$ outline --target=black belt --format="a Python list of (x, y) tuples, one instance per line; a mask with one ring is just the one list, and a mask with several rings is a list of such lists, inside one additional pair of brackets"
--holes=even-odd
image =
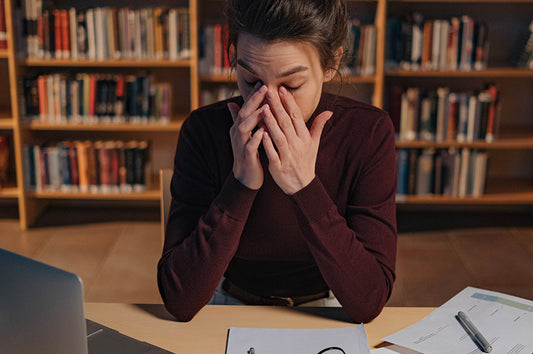
[(288, 306), (295, 306), (315, 300), (329, 297), (329, 291), (327, 290), (316, 294), (292, 297), (270, 296), (258, 296), (240, 288), (227, 279), (225, 279), (222, 285), (222, 289), (237, 299), (242, 301), (247, 304), (254, 305), (265, 305)]

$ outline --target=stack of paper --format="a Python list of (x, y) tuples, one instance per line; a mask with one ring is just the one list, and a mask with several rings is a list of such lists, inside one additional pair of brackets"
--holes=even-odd
[[(533, 301), (504, 294), (471, 287), (467, 287), (424, 319), (396, 333), (382, 339), (384, 340), (425, 354), (438, 353), (463, 354), (481, 353), (481, 351), (465, 331), (455, 317), (459, 311), (463, 311), (470, 319), (491, 345), (493, 349), (492, 354), (533, 354)], [(401, 353), (407, 353), (403, 349), (396, 347), (388, 349)]]

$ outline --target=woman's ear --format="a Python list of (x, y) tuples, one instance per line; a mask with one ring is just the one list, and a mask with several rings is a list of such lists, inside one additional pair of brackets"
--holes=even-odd
[(334, 76), (335, 76), (340, 65), (341, 60), (343, 55), (343, 48), (339, 47), (335, 52), (334, 58), (332, 64), (326, 69), (325, 76), (325, 80), (326, 82), (332, 80)]

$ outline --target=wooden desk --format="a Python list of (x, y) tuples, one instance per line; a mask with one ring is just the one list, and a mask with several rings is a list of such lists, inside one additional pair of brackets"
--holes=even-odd
[[(99, 303), (86, 303), (85, 312), (87, 318), (117, 330), (124, 334), (153, 344), (176, 353), (225, 353), (227, 332), (230, 327), (291, 328), (338, 328), (354, 325), (340, 308), (299, 308), (251, 306), (221, 306), (209, 305), (200, 311), (193, 320), (187, 323), (175, 322), (162, 305), (146, 305)], [(382, 343), (380, 339), (420, 320), (429, 314), (434, 308), (386, 307), (378, 318), (365, 325), (370, 348), (374, 348)]]

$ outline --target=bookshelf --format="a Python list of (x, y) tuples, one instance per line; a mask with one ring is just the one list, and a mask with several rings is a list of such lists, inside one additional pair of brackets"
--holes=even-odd
[[(22, 228), (30, 227), (43, 209), (57, 201), (64, 201), (73, 206), (86, 200), (102, 203), (121, 201), (131, 204), (156, 203), (159, 199), (158, 170), (172, 167), (176, 140), (183, 121), (191, 110), (199, 107), (203, 90), (213, 90), (220, 86), (236, 90), (236, 79), (229, 73), (200, 72), (198, 39), (201, 28), (221, 21), (220, 16), (223, 2), (219, 0), (194, 0), (173, 2), (162, 0), (156, 4), (146, 3), (146, 7), (163, 6), (189, 8), (190, 57), (186, 59), (114, 59), (102, 60), (42, 59), (17, 57), (13, 21), (16, 17), (12, 1), (5, 1), (6, 22), (9, 46), (7, 50), (0, 50), (0, 61), (9, 77), (9, 102), (0, 102), (0, 132), (7, 131), (13, 136), (14, 178), (10, 185), (0, 190), (0, 199), (17, 200)], [(483, 141), (462, 142), (452, 139), (441, 141), (397, 141), (398, 149), (475, 149), (486, 151), (490, 157), (484, 195), (477, 197), (456, 197), (437, 195), (406, 195), (398, 198), (398, 205), (533, 205), (533, 104), (530, 99), (533, 92), (533, 70), (514, 67), (512, 53), (512, 39), (528, 19), (533, 21), (533, 0), (348, 0), (347, 4), (351, 17), (376, 27), (375, 67), (373, 73), (365, 76), (352, 73), (344, 74), (341, 81), (328, 84), (327, 89), (359, 99), (387, 109), (387, 91), (392, 86), (434, 88), (444, 85), (454, 90), (476, 90), (487, 82), (497, 84), (501, 91), (499, 126), (496, 139), (490, 143)], [(21, 95), (18, 84), (25, 75), (64, 73), (99, 73), (132, 75), (141, 72), (149, 72), (157, 82), (164, 81), (171, 83), (173, 99), (172, 110), (169, 124), (98, 124), (27, 122), (19, 114)], [(53, 138), (59, 140), (121, 140), (140, 139), (150, 141), (149, 184), (146, 191), (135, 193), (98, 193), (45, 191), (34, 191), (26, 187), (24, 180), (23, 146), (40, 144)], [(409, 14), (417, 10), (429, 18), (448, 18), (467, 14), (488, 23), (490, 46), (487, 68), (483, 70), (438, 70), (414, 71), (387, 67), (387, 27), (392, 18)], [(56, 8), (87, 7), (84, 3), (77, 0), (57, 0), (52, 2)], [(94, 7), (126, 7), (132, 4), (119, 0), (97, 0)], [(142, 1), (135, 6), (142, 8)]]

